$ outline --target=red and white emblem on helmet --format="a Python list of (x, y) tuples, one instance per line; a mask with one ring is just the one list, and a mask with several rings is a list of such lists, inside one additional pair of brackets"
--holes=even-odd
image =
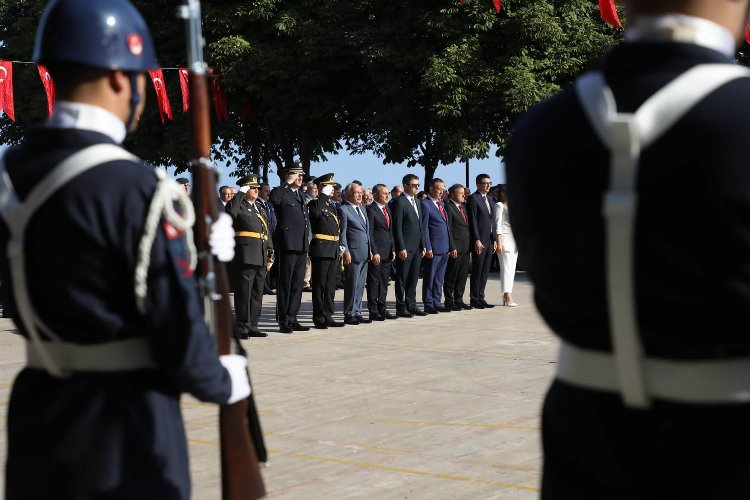
[(132, 54), (136, 56), (140, 56), (143, 51), (143, 42), (142, 37), (138, 34), (134, 33), (127, 36), (127, 42), (129, 50)]

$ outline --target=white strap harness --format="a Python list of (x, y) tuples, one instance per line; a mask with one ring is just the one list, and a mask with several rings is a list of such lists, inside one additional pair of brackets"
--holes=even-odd
[(603, 211), (606, 221), (607, 285), (613, 355), (579, 348), (566, 343), (562, 343), (557, 375), (560, 380), (586, 387), (620, 392), (627, 406), (644, 408), (650, 406), (650, 396), (696, 403), (750, 401), (750, 359), (723, 361), (686, 362), (662, 359), (645, 359), (637, 324), (634, 282), (634, 227), (637, 204), (636, 184), (640, 153), (659, 138), (700, 101), (718, 88), (735, 79), (750, 76), (748, 68), (724, 64), (698, 65), (687, 71), (652, 96), (633, 114), (618, 113), (613, 95), (600, 72), (583, 75), (576, 83), (576, 91), (585, 112), (602, 143), (611, 151), (611, 177), (609, 189), (605, 194)]
[[(27, 347), (27, 364), (31, 367), (44, 369), (50, 374), (57, 377), (67, 377), (74, 371), (116, 371), (152, 368), (155, 364), (146, 338), (128, 339), (90, 345), (83, 345), (62, 341), (41, 319), (35, 311), (30, 299), (26, 281), (24, 244), (26, 227), (33, 214), (61, 187), (82, 173), (104, 163), (119, 160), (140, 161), (136, 157), (117, 146), (109, 144), (99, 144), (84, 149), (68, 157), (30, 191), (24, 202), (20, 202), (16, 194), (2, 158), (0, 158), (0, 214), (9, 228), (8, 255), (16, 307), (29, 336)], [(192, 244), (191, 228), (194, 221), (194, 212), (187, 196), (177, 183), (166, 178), (164, 171), (156, 170), (159, 182), (150, 206), (145, 229), (140, 243), (135, 275), (135, 294), (139, 309), (143, 314), (151, 246), (155, 237), (159, 220), (162, 215), (179, 230), (185, 231), (187, 239)], [(175, 201), (185, 215), (181, 217), (174, 209)], [(189, 247), (192, 263), (196, 261), (194, 247)], [(40, 330), (50, 339), (41, 339)]]

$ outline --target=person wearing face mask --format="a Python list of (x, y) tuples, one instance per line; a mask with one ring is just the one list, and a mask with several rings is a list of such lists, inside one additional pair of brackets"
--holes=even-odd
[[(4, 304), (13, 303), (15, 324), (26, 340), (27, 363), (14, 381), (7, 418), (6, 498), (165, 498), (186, 500), (191, 497), (187, 445), (180, 407), (180, 393), (187, 392), (203, 401), (229, 405), (249, 395), (245, 356), (219, 356), (206, 324), (193, 273), (196, 252), (192, 241), (193, 207), (185, 191), (163, 171), (149, 165), (120, 147), (128, 132), (135, 130), (146, 96), (146, 70), (159, 67), (151, 37), (141, 15), (127, 0), (52, 0), (39, 21), (33, 60), (47, 68), (56, 85), (57, 99), (50, 119), (26, 131), (24, 142), (7, 150), (0, 162), (0, 275), (13, 277), (4, 284)], [(234, 240), (230, 217), (223, 213), (211, 227), (210, 248), (225, 263), (233, 258)], [(39, 252), (52, 241), (59, 242), (54, 252)]]
[[(543, 411), (544, 466), (541, 498), (745, 498), (750, 487), (747, 422), (750, 417), (750, 340), (747, 334), (747, 312), (750, 307), (750, 173), (748, 169), (750, 114), (750, 72), (733, 61), (748, 22), (748, 0), (626, 0), (628, 20), (624, 43), (616, 47), (591, 71), (579, 77), (574, 86), (531, 110), (519, 120), (505, 156), (514, 236), (534, 284), (536, 307), (562, 342), (554, 381), (547, 394)], [(685, 217), (685, 199), (701, 200), (697, 210)]]
[(300, 162), (285, 170), (283, 184), (273, 189), (269, 198), (273, 206), (277, 218), (276, 239), (278, 259), (277, 319), (281, 333), (289, 334), (295, 331), (309, 331), (309, 327), (300, 324), (297, 317), (300, 308), (309, 243), (309, 225), (308, 212), (304, 194), (301, 189), (304, 171)]

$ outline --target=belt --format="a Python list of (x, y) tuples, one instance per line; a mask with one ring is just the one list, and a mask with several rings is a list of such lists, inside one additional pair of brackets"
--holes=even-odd
[[(145, 338), (111, 341), (95, 344), (78, 344), (66, 342), (43, 342), (43, 348), (59, 365), (65, 372), (115, 372), (156, 368), (149, 343)], [(45, 369), (45, 365), (34, 344), (26, 342), (27, 358), (27, 367)]]
[(260, 239), (265, 240), (269, 239), (268, 238), (268, 236), (257, 232), (243, 231), (237, 231), (235, 234), (236, 237), (247, 237)]
[[(647, 357), (642, 359), (643, 373), (647, 394), (653, 398), (685, 403), (702, 404), (717, 404), (746, 403), (750, 402), (750, 361), (749, 357), (715, 360), (678, 360)], [(590, 389), (621, 393), (621, 385), (618, 379), (615, 364), (615, 357), (610, 353), (585, 349), (563, 342), (560, 348), (556, 377), (563, 382)]]
[(314, 239), (318, 239), (330, 241), (339, 241), (339, 236), (330, 235), (326, 234), (313, 234), (312, 237)]

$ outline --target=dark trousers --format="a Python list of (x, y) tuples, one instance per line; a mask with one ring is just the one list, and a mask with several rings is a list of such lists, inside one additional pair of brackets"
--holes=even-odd
[(442, 305), (442, 293), (447, 263), (449, 258), (447, 253), (442, 254), (434, 254), (432, 259), (423, 259), (424, 267), (422, 287), (422, 300), (425, 308), (434, 309), (439, 309)]
[(280, 325), (289, 325), (297, 321), (296, 317), (300, 309), (305, 270), (307, 259), (307, 253), (301, 252), (285, 252), (280, 254), (278, 262), (279, 268), (277, 296), (277, 318)]
[(370, 314), (384, 314), (386, 311), (386, 300), (390, 276), (393, 265), (392, 261), (383, 262), (382, 259), (380, 265), (374, 265), (371, 261), (368, 265), (367, 283), (366, 287), (367, 293), (367, 303)]
[(452, 307), (453, 305), (463, 303), (463, 299), (471, 258), (471, 253), (460, 254), (455, 258), (449, 258), (446, 271), (444, 286), (444, 302), (447, 307)]
[(334, 299), (336, 288), (337, 274), (339, 267), (339, 258), (321, 258), (313, 257), (311, 260), (311, 280), (313, 312), (313, 321), (317, 324), (324, 324), (333, 319), (334, 309)]
[(257, 330), (261, 312), (266, 270), (265, 266), (256, 266), (233, 263), (230, 267), (234, 297), (236, 324), (238, 331), (245, 334), (252, 330)]
[(489, 274), (493, 253), (492, 241), (485, 248), (482, 253), (478, 255), (475, 252), (472, 257), (470, 284), (470, 298), (471, 302), (480, 302), (484, 301), (485, 295), (485, 289)]
[(405, 310), (410, 311), (416, 310), (416, 291), (422, 259), (421, 251), (417, 252), (408, 251), (406, 260), (396, 259), (396, 286), (395, 290), (396, 298), (397, 310), (401, 311)]

